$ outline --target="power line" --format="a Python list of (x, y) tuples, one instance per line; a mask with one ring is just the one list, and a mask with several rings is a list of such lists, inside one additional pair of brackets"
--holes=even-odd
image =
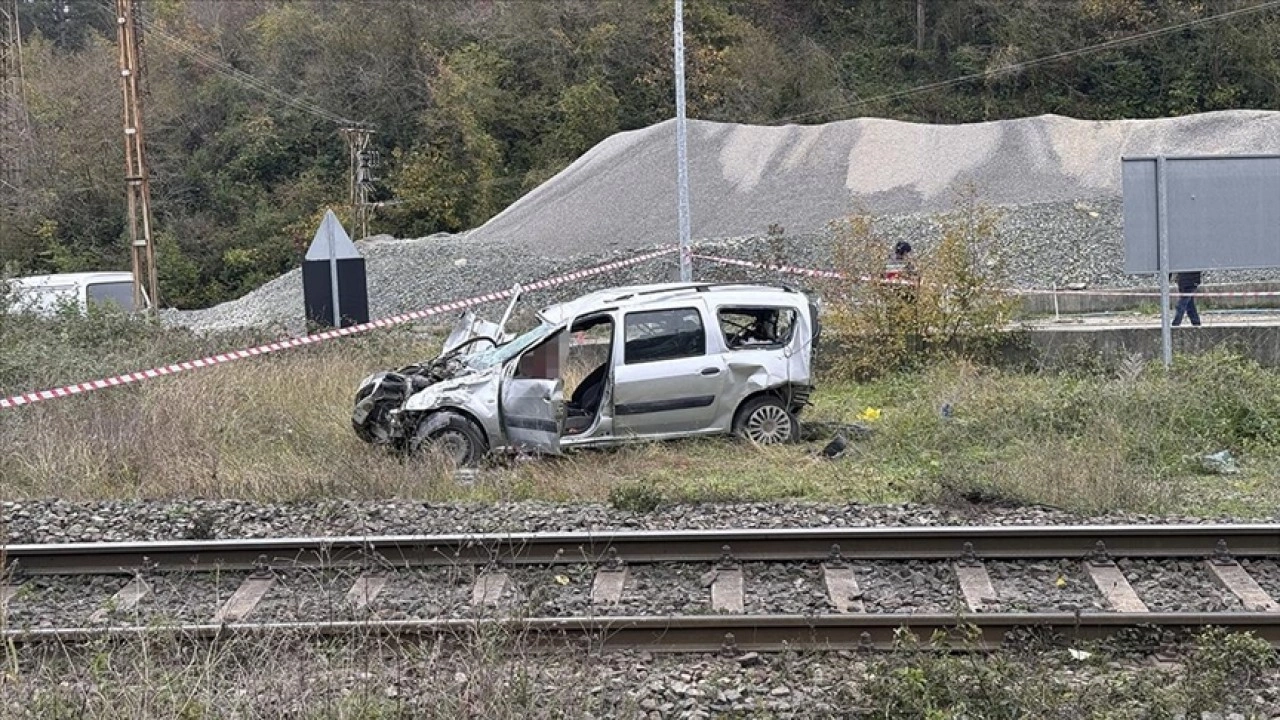
[(803, 112), (781, 118), (778, 122), (790, 122), (823, 115), (877, 102), (905, 97), (972, 81), (1016, 72), (1052, 62), (1137, 43), (1155, 37), (1206, 24), (1280, 7), (1280, 0), (1266, 0), (1256, 5), (1224, 12), (1211, 16), (1168, 26), (1071, 50), (1060, 52), (1023, 62), (1016, 63), (996, 68), (867, 98), (863, 98), (822, 109)]
[(203, 65), (249, 88), (289, 106), (345, 127), (361, 126), (363, 123), (343, 117), (309, 101), (288, 94), (249, 74), (234, 67), (212, 54), (198, 48), (162, 30), (151, 19), (144, 19), (143, 24), (148, 33), (161, 39), (175, 49)]

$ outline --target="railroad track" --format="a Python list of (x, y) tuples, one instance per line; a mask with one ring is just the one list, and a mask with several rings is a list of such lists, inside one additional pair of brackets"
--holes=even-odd
[[(378, 635), (399, 638), (458, 636), (489, 630), (517, 634), (530, 644), (577, 644), (673, 651), (890, 648), (904, 626), (923, 639), (964, 626), (972, 649), (994, 648), (1025, 630), (1065, 640), (1097, 639), (1125, 632), (1169, 640), (1211, 625), (1254, 634), (1280, 647), (1280, 525), (1138, 525), (1126, 526), (847, 528), (656, 532), (534, 533), (20, 545), (3, 546), (6, 580), (0, 587), (6, 641), (28, 643), (168, 633), (200, 638), (284, 631), (307, 637)], [(915, 563), (946, 579), (953, 604), (944, 611), (878, 612), (868, 573), (889, 568), (890, 579), (898, 563)], [(1176, 562), (1188, 584), (1210, 584), (1223, 598), (1223, 612), (1153, 611), (1130, 581), (1136, 563)], [(1073, 582), (1076, 597), (1093, 597), (1070, 611), (1029, 607), (1025, 591), (1011, 601), (1010, 583), (1025, 567), (1030, 578), (1056, 574), (1059, 588)], [(196, 582), (207, 593), (214, 577), (216, 601), (165, 615), (164, 608)], [(808, 603), (804, 613), (769, 611), (773, 594), (794, 593)], [(649, 590), (684, 598), (679, 611), (642, 605)], [(281, 593), (291, 593), (302, 612), (281, 612)], [(399, 585), (399, 606), (410, 612), (387, 612), (392, 585)], [(79, 604), (76, 612), (55, 608), (59, 598)], [(453, 598), (451, 602), (418, 603), (425, 596)], [(569, 611), (547, 615), (547, 606)]]

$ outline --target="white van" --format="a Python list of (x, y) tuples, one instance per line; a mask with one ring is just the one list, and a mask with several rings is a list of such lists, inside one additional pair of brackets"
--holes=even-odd
[(134, 305), (132, 276), (130, 272), (108, 271), (58, 274), (13, 278), (8, 281), (14, 300), (14, 310), (27, 311), (42, 315), (53, 315), (61, 305), (68, 304), (78, 308), (82, 313), (86, 312), (90, 303), (101, 305), (113, 304), (127, 311), (141, 310)]

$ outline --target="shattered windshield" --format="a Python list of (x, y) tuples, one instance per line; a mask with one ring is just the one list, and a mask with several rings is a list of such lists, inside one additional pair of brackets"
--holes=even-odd
[(475, 369), (485, 369), (503, 364), (530, 347), (553, 334), (561, 326), (550, 323), (544, 323), (524, 333), (507, 343), (491, 349), (469, 355), (463, 358), (465, 364)]

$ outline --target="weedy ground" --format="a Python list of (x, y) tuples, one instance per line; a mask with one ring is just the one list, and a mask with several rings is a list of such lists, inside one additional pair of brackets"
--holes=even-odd
[[(348, 418), (356, 384), (368, 373), (431, 357), (439, 346), (435, 335), (401, 330), (353, 337), (122, 387), (0, 411), (0, 494), (8, 498), (57, 496), (71, 499), (225, 497), (275, 501), (332, 497), (494, 500), (608, 501), (641, 509), (665, 502), (799, 499), (840, 502), (994, 502), (1047, 505), (1080, 512), (1117, 511), (1211, 515), (1272, 513), (1280, 496), (1280, 373), (1225, 352), (1178, 359), (1171, 371), (1141, 362), (1083, 364), (1068, 371), (1023, 372), (949, 359), (863, 383), (824, 376), (804, 418), (817, 425), (860, 422), (873, 430), (869, 438), (852, 440), (845, 456), (833, 462), (818, 453), (835, 429), (825, 430), (812, 442), (786, 447), (760, 447), (725, 439), (639, 445), (613, 451), (585, 451), (533, 462), (494, 461), (470, 483), (457, 482), (451, 468), (430, 457), (403, 458), (366, 445), (353, 435)], [(11, 316), (0, 328), (0, 393), (18, 392), (186, 359), (260, 340), (246, 335), (202, 337), (119, 315), (47, 320)], [(1240, 471), (1222, 476), (1205, 467), (1202, 456), (1224, 450), (1230, 451)]]
[[(459, 632), (458, 636), (395, 646), (371, 633), (323, 642), (301, 640), (286, 632), (208, 642), (161, 635), (66, 646), (29, 646), (0, 649), (0, 718), (55, 720), (114, 718), (377, 720), (396, 718), (643, 718), (674, 715), (768, 718), (846, 717), (1014, 720), (1022, 718), (1071, 719), (1200, 717), (1201, 713), (1243, 712), (1247, 718), (1267, 717), (1277, 701), (1276, 657), (1264, 640), (1209, 630), (1184, 650), (1178, 663), (1158, 669), (1123, 643), (1069, 647), (1033, 640), (992, 655), (919, 652), (917, 640), (903, 634), (899, 650), (891, 653), (766, 653), (748, 664), (725, 655), (656, 656), (568, 647), (550, 653), (533, 654), (519, 632)], [(954, 649), (968, 646), (963, 629), (948, 641)]]
[[(457, 482), (452, 469), (430, 458), (400, 458), (363, 445), (347, 421), (355, 385), (368, 373), (435, 355), (439, 339), (407, 330), (347, 339), (117, 388), (0, 412), (0, 497), (236, 497), (272, 501), (335, 497), (446, 500), (544, 499), (571, 502), (602, 501), (641, 511), (667, 502), (796, 499), (869, 502), (885, 501), (1038, 503), (1079, 511), (1258, 515), (1275, 512), (1280, 464), (1280, 374), (1227, 353), (1179, 359), (1171, 371), (1137, 362), (1085, 364), (1071, 371), (1017, 372), (951, 359), (862, 383), (824, 377), (807, 416), (818, 423), (861, 423), (872, 430), (836, 461), (819, 457), (827, 436), (797, 446), (762, 448), (726, 439), (648, 445), (534, 461), (493, 463), (468, 484)], [(752, 709), (709, 708), (742, 717), (803, 717), (808, 705), (781, 712), (766, 687), (802, 688), (850, 716), (884, 718), (1157, 718), (1204, 711), (1268, 712), (1280, 704), (1274, 654), (1254, 637), (1209, 633), (1174, 668), (1156, 669), (1120, 649), (1090, 646), (1085, 661), (1060, 646), (1013, 649), (989, 656), (904, 651), (882, 655), (767, 655), (752, 669), (724, 657), (660, 659), (631, 655), (593, 655), (581, 648), (531, 656), (519, 637), (460, 637), (448, 645), (390, 646), (373, 634), (320, 644), (286, 636), (217, 642), (137, 639), (62, 647), (0, 647), (0, 718), (211, 718), (647, 717), (646, 698), (662, 706), (676, 682), (697, 687), (709, 704), (727, 687), (760, 699)], [(197, 356), (259, 340), (248, 336), (200, 337), (123, 317), (45, 320), (10, 318), (0, 325), (0, 394), (83, 380)], [(1200, 457), (1229, 449), (1240, 468), (1234, 475), (1209, 474)]]

